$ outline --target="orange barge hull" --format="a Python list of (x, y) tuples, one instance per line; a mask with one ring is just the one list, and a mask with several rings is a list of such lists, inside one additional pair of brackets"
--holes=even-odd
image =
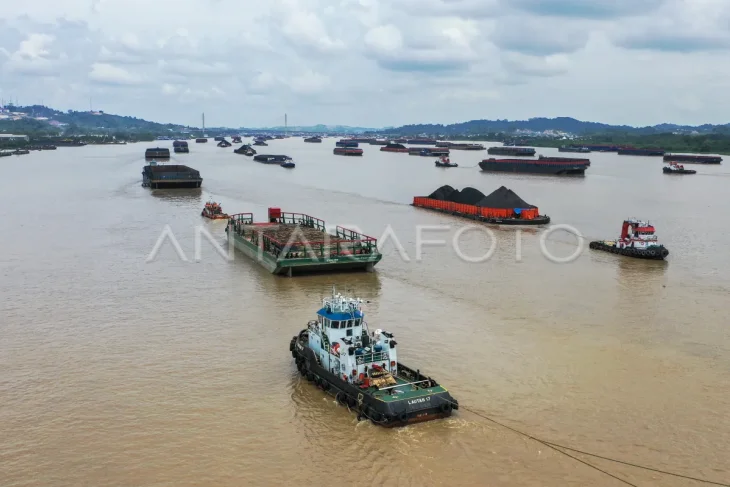
[(433, 199), (426, 197), (414, 197), (412, 206), (466, 218), (487, 223), (509, 225), (537, 225), (548, 224), (550, 221), (550, 217), (545, 215), (540, 215), (538, 208), (518, 209), (509, 209), (482, 207), (474, 205), (457, 203), (448, 201)]

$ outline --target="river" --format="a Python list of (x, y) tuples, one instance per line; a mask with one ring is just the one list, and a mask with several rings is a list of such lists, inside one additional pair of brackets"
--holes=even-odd
[[(262, 164), (214, 144), (190, 144), (191, 154), (173, 155), (172, 161), (201, 170), (203, 190), (154, 191), (140, 186), (144, 150), (156, 143), (65, 148), (0, 159), (0, 295), (0, 486), (121, 486), (364, 485), (614, 486), (622, 483), (479, 416), (483, 415), (547, 441), (665, 470), (730, 483), (730, 329), (727, 318), (730, 299), (728, 164), (693, 167), (697, 176), (664, 176), (660, 158), (593, 153), (585, 178), (482, 173), (476, 165), (486, 152), (451, 151), (460, 168), (436, 169), (431, 158), (379, 152), (379, 147), (364, 145), (364, 157), (333, 156), (334, 138), (315, 145), (294, 138), (272, 141), (258, 153), (288, 153), (298, 164), (293, 171)], [(366, 300), (366, 321), (397, 336), (402, 362), (422, 369), (446, 386), (463, 407), (449, 419), (389, 430), (361, 421), (299, 376), (288, 349), (289, 340), (311, 319), (333, 284)], [(202, 225), (219, 245), (225, 242), (225, 221), (203, 221), (199, 212), (211, 196), (229, 213), (252, 211), (261, 220), (270, 206), (317, 216), (332, 225), (355, 226), (383, 241), (383, 258), (373, 273), (286, 277), (272, 276), (238, 252), (228, 262), (203, 235), (196, 261), (195, 228)], [(503, 184), (553, 219), (587, 237), (582, 251), (575, 236), (559, 230), (545, 237), (545, 247), (555, 258), (581, 251), (570, 263), (555, 263), (540, 248), (544, 229), (490, 228), (497, 239), (493, 256), (480, 264), (463, 260), (451, 244), (417, 246), (419, 227), (424, 239), (450, 241), (464, 221), (409, 206), (413, 196), (426, 196), (443, 184), (475, 187), (487, 194)], [(643, 262), (587, 249), (587, 239), (617, 237), (624, 217), (650, 219), (670, 253), (666, 262)], [(700, 484), (576, 454), (580, 458), (636, 485), (684, 486)], [(487, 234), (469, 230), (458, 241), (462, 255), (481, 256), (491, 244)], [(168, 239), (155, 255), (150, 255), (167, 224), (181, 247), (183, 260)], [(557, 155), (556, 149), (538, 149), (538, 154)]]

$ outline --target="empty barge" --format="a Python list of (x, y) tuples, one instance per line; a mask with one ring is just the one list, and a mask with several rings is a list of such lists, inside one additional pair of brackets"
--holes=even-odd
[(521, 156), (533, 156), (536, 154), (536, 150), (533, 148), (519, 147), (501, 146), (499, 147), (490, 147), (487, 152), (491, 155), (498, 155)]
[(203, 180), (198, 171), (185, 165), (157, 165), (155, 161), (151, 161), (151, 163), (143, 168), (142, 174), (143, 178), (142, 186), (154, 189), (183, 188), (200, 188)]
[(372, 272), (375, 265), (381, 260), (382, 256), (377, 247), (376, 239), (342, 227), (337, 226), (334, 235), (326, 232), (325, 221), (304, 214), (283, 212), (278, 208), (269, 208), (267, 222), (254, 223), (252, 212), (232, 215), (226, 228), (229, 244), (233, 246), (274, 274), (291, 276), (295, 274), (318, 272), (352, 271), (361, 270)]
[(723, 159), (719, 156), (705, 156), (701, 155), (679, 154), (670, 154), (672, 153), (663, 155), (663, 160), (669, 162), (679, 162), (697, 164), (721, 164)]

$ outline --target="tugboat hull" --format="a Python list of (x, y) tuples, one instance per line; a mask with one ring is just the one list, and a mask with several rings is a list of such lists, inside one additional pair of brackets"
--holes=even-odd
[(603, 251), (635, 258), (650, 260), (664, 260), (669, 255), (669, 251), (664, 247), (646, 249), (628, 248), (620, 248), (602, 241), (594, 241), (589, 244), (590, 249)]
[[(319, 365), (316, 354), (307, 344), (306, 329), (291, 339), (289, 348), (300, 374), (321, 389), (335, 396), (338, 403), (357, 413), (359, 419), (370, 419), (374, 424), (386, 427), (395, 427), (448, 417), (458, 408), (458, 403), (447, 390), (428, 377), (423, 379), (432, 380), (433, 388), (422, 389), (423, 394), (416, 396), (408, 396), (401, 399), (385, 401), (375, 397), (335, 375)], [(401, 363), (400, 368), (415, 373)]]

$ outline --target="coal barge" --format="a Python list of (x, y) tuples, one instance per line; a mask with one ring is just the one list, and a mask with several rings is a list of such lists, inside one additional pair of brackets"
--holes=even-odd
[(489, 172), (504, 172), (561, 175), (584, 175), (586, 170), (590, 165), (590, 159), (551, 157), (542, 156), (537, 160), (521, 159), (498, 159), (492, 158), (483, 160), (478, 164), (482, 171)]
[(198, 171), (185, 165), (157, 165), (155, 161), (151, 161), (150, 164), (144, 167), (142, 173), (143, 179), (142, 186), (154, 189), (187, 188), (200, 188), (203, 180)]
[(653, 260), (663, 260), (669, 255), (669, 251), (663, 245), (659, 244), (655, 231), (655, 227), (648, 222), (633, 218), (629, 218), (623, 222), (621, 234), (618, 240), (591, 241), (589, 245), (590, 249), (603, 251), (635, 258)]
[(426, 197), (414, 197), (412, 205), (418, 207), (492, 224), (509, 225), (542, 225), (550, 222), (549, 216), (539, 214), (539, 209), (523, 200), (512, 191), (503, 186), (486, 196), (478, 190), (468, 187), (460, 191), (446, 185), (441, 187)]
[(380, 148), (380, 151), (389, 152), (402, 152), (406, 153), (410, 150), (403, 145), (399, 143), (390, 143)]
[(449, 148), (435, 147), (427, 147), (423, 148), (419, 147), (408, 148), (409, 155), (428, 156), (428, 157), (435, 156), (441, 156), (450, 154)]
[(531, 157), (535, 155), (537, 151), (533, 148), (521, 147), (491, 147), (486, 151), (491, 155), (498, 155), (521, 156), (527, 156)]
[(448, 417), (459, 408), (458, 403), (447, 390), (432, 378), (400, 362), (397, 355), (397, 343), (393, 334), (380, 329), (370, 330), (362, 310), (362, 300), (344, 297), (333, 289), (332, 296), (324, 299), (315, 319), (308, 322), (307, 326), (290, 340), (289, 349), (300, 374), (319, 388), (335, 397), (338, 403), (357, 413), (357, 420), (370, 420), (373, 424), (388, 427), (400, 426)]
[(145, 159), (170, 159), (170, 152), (169, 148), (163, 148), (157, 147), (155, 148), (148, 148), (145, 152)]
[(333, 154), (337, 155), (354, 156), (363, 156), (363, 150), (359, 148), (353, 147), (337, 147), (333, 150)]
[(291, 157), (284, 155), (275, 155), (257, 154), (259, 155), (254, 155), (253, 159), (258, 162), (269, 164), (280, 164), (292, 161)]
[(176, 153), (189, 153), (189, 149), (188, 142), (184, 141), (177, 141), (177, 140), (173, 142), (173, 151)]
[(311, 143), (321, 143), (322, 141), (323, 140), (319, 137), (310, 137), (304, 139), (304, 142)]
[(295, 274), (313, 272), (354, 271), (373, 271), (374, 266), (381, 260), (382, 256), (377, 247), (377, 240), (349, 229), (337, 226), (334, 235), (327, 232), (324, 221), (304, 214), (283, 212), (278, 208), (269, 208), (267, 222), (254, 223), (252, 213), (244, 213), (232, 215), (228, 222), (226, 230), (230, 244), (274, 274), (291, 276)]
[(345, 139), (338, 141), (335, 143), (336, 147), (347, 148), (355, 148), (359, 146), (359, 142), (350, 140), (343, 140)]
[(679, 162), (697, 164), (721, 164), (722, 160), (722, 157), (716, 156), (689, 155), (685, 154), (666, 154), (663, 156), (663, 160), (669, 162)]
[(487, 149), (482, 144), (468, 143), (439, 142), (434, 145), (440, 148), (447, 148), (455, 150), (478, 151)]
[(625, 148), (621, 148), (616, 152), (620, 155), (625, 155), (648, 156), (664, 156), (666, 151), (659, 149), (647, 149)]
[(562, 146), (557, 150), (560, 152), (584, 153), (590, 153), (591, 151), (590, 149), (586, 147), (566, 146)]

